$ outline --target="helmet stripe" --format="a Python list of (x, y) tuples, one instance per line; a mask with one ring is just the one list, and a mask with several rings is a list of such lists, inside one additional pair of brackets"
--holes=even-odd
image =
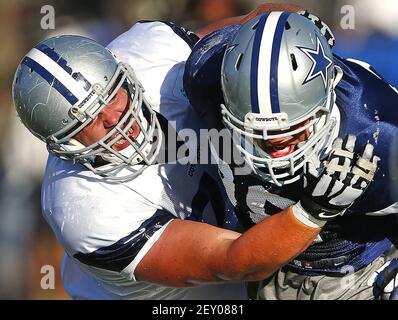
[(84, 83), (83, 87), (84, 87), (87, 92), (91, 87), (91, 85), (89, 81), (80, 73), (73, 72), (72, 67), (68, 66), (68, 62), (63, 58), (53, 49), (42, 43), (34, 47), (45, 54), (51, 59), (55, 62), (63, 69), (75, 79), (79, 79), (79, 81), (83, 81)]
[(285, 24), (290, 14), (289, 12), (284, 12), (280, 17), (275, 30), (271, 57), (270, 74), (270, 97), (271, 103), (272, 113), (279, 113), (280, 111), (278, 89), (278, 71), (281, 42)]
[(35, 61), (28, 57), (25, 57), (22, 63), (23, 64), (29, 67), (38, 74), (45, 80), (56, 90), (72, 105), (73, 105), (78, 102), (78, 98), (74, 95), (57, 79), (47, 70), (45, 68)]
[(264, 14), (260, 19), (257, 27), (255, 31), (253, 47), (251, 63), (250, 85), (251, 99), (252, 113), (260, 113), (259, 107), (258, 84), (258, 76), (259, 62), (260, 50), (261, 40), (264, 28), (269, 14)]
[[(61, 84), (65, 88), (79, 101), (84, 100), (87, 96), (87, 91), (63, 68), (53, 60), (41, 51), (35, 48), (34, 48), (25, 56), (35, 62), (43, 68), (38, 68), (36, 65), (34, 70), (43, 77), (49, 73), (53, 78), (53, 82), (49, 84), (60, 87)], [(59, 92), (62, 94), (63, 89)], [(67, 96), (63, 96), (68, 100)]]
[(35, 48), (47, 55), (47, 56), (55, 62), (61, 67), (68, 73), (71, 75), (72, 73), (72, 68), (71, 68), (67, 65), (67, 61), (58, 55), (59, 54), (45, 44), (40, 44), (35, 47)]
[[(262, 114), (271, 114), (273, 111), (271, 107), (271, 78), (272, 80), (271, 72), (272, 70), (271, 59), (273, 55), (274, 46), (273, 42), (280, 18), (284, 12), (272, 12), (267, 15), (264, 27), (260, 29), (260, 24), (257, 28), (253, 46), (253, 50), (251, 72), (251, 84), (253, 108), (253, 112), (258, 112)], [(258, 105), (258, 111), (255, 111)]]

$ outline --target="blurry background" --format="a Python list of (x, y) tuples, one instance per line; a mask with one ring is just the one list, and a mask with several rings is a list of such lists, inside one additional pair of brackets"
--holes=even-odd
[[(145, 19), (155, 19), (172, 21), (194, 31), (198, 30), (207, 24), (226, 17), (245, 14), (265, 1), (251, 0), (89, 0), (82, 1), (72, 0), (37, 0), (33, 2), (28, 0), (0, 0), (0, 89), (0, 299), (68, 299), (60, 281), (60, 262), (63, 252), (56, 242), (40, 211), (40, 183), (47, 155), (45, 146), (28, 133), (20, 124), (14, 111), (11, 100), (11, 86), (15, 70), (20, 60), (26, 52), (38, 42), (56, 34), (79, 34), (93, 38), (105, 45), (117, 35), (126, 30), (138, 20)], [(275, 0), (268, 2), (280, 3), (284, 2), (299, 5), (320, 17), (332, 27), (336, 34), (337, 41), (335, 53), (345, 57), (349, 56), (369, 62), (393, 85), (398, 86), (398, 72), (396, 58), (398, 51), (398, 0), (299, 0), (281, 1)], [(43, 276), (40, 271), (46, 264), (54, 267), (56, 276), (55, 289), (43, 290), (40, 284)], [(46, 5), (52, 5), (55, 11), (55, 30), (45, 30), (41, 29), (41, 21), (45, 15), (40, 9)], [(349, 14), (352, 20), (346, 20)]]

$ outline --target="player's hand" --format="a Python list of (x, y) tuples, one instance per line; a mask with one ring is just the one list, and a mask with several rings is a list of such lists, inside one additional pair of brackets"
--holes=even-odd
[(328, 160), (323, 162), (323, 167), (317, 170), (311, 162), (307, 162), (305, 173), (305, 186), (303, 194), (299, 204), (307, 213), (319, 220), (328, 221), (332, 220), (341, 215), (361, 196), (371, 182), (376, 171), (379, 158), (373, 154), (373, 145), (367, 143), (361, 155), (354, 153), (356, 138), (354, 135), (347, 135), (345, 139), (337, 138), (334, 140)]
[(368, 286), (373, 286), (373, 294), (376, 300), (398, 300), (398, 259), (394, 258), (386, 263), (374, 273), (368, 282)]

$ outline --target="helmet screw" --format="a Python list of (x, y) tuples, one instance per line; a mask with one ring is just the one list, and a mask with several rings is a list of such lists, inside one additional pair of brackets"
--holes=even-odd
[(78, 108), (74, 106), (74, 107), (71, 108), (71, 112), (73, 115), (77, 115), (78, 113)]
[(102, 86), (99, 83), (95, 83), (93, 86), (93, 88), (94, 92), (98, 95), (100, 95), (104, 92), (102, 92), (103, 90)]

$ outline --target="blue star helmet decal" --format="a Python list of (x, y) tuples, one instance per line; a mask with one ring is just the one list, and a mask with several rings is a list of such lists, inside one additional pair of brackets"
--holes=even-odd
[(327, 76), (328, 68), (332, 66), (332, 61), (326, 54), (325, 56), (324, 48), (321, 42), (316, 35), (316, 45), (315, 49), (303, 47), (296, 47), (301, 51), (312, 61), (312, 66), (306, 78), (303, 83), (303, 85), (320, 76), (321, 76), (326, 90), (326, 80)]

